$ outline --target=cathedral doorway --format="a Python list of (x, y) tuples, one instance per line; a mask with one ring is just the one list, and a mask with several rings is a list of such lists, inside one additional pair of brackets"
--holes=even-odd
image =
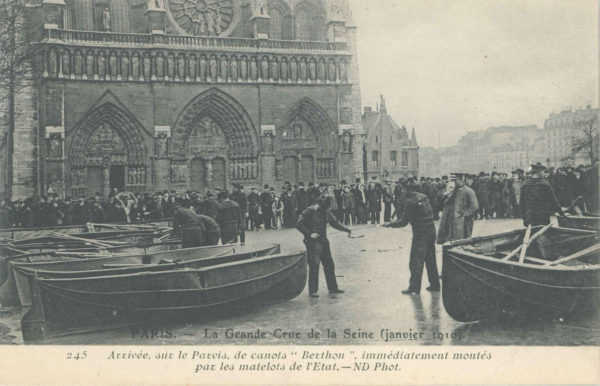
[(298, 166), (297, 157), (293, 156), (284, 157), (283, 163), (282, 174), (282, 179), (291, 183), (295, 184), (298, 180)]
[(191, 189), (202, 193), (208, 189), (226, 189), (231, 183), (252, 184), (258, 182), (258, 138), (251, 120), (246, 111), (234, 98), (218, 89), (212, 88), (195, 97), (180, 113), (173, 128), (169, 149), (169, 154), (183, 161), (183, 172), (188, 177), (171, 183), (175, 189)]
[(278, 176), (282, 181), (288, 181), (294, 184), (301, 182), (305, 184), (324, 182), (331, 183), (337, 180), (336, 158), (338, 145), (337, 132), (335, 126), (324, 110), (316, 103), (308, 98), (303, 98), (292, 107), (284, 120), (285, 124), (277, 128), (275, 147), (275, 153), (280, 155), (278, 162), (281, 172)]
[(206, 170), (205, 161), (200, 158), (195, 158), (191, 160), (190, 171), (190, 187), (192, 191), (202, 192), (207, 188), (206, 179)]
[(104, 190), (104, 177), (103, 168), (100, 166), (91, 166), (87, 168), (87, 183), (88, 195), (93, 195), (97, 194), (102, 195)]
[(144, 192), (146, 188), (146, 151), (143, 134), (144, 129), (135, 118), (112, 102), (106, 102), (90, 111), (81, 122), (71, 130), (72, 134), (67, 137), (68, 156), (66, 176), (68, 176), (67, 185), (70, 189), (72, 197), (82, 197), (91, 196), (97, 193), (105, 198), (114, 187), (122, 191)]
[(121, 165), (114, 165), (110, 167), (109, 174), (109, 186), (112, 192), (115, 188), (119, 191), (125, 191), (125, 167)]

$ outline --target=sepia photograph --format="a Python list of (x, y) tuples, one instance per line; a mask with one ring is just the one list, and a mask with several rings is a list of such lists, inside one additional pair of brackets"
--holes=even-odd
[[(557, 363), (573, 361), (583, 368), (578, 374), (598, 378), (600, 367), (576, 358), (579, 351), (597, 360), (600, 346), (599, 1), (589, 0), (0, 0), (0, 336), (1, 358), (60, 350), (46, 366), (89, 366), (90, 374), (113, 363), (142, 365), (160, 378), (159, 363), (182, 363), (187, 383), (209, 382), (197, 375), (228, 373), (276, 376), (277, 383), (291, 383), (290, 374), (329, 377), (329, 383), (352, 383), (384, 373), (392, 383), (441, 382), (442, 378), (410, 378), (410, 366), (463, 363), (453, 371), (506, 361), (512, 350), (539, 349), (532, 364), (541, 364), (546, 352)], [(533, 368), (525, 378), (532, 384), (555, 375)], [(174, 380), (138, 378), (136, 382), (168, 384)]]

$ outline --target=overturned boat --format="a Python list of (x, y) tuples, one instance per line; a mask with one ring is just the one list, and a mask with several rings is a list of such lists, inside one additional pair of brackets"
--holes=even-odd
[(27, 343), (54, 337), (121, 327), (134, 324), (173, 320), (196, 320), (234, 313), (247, 308), (291, 299), (299, 295), (305, 287), (307, 276), (307, 264), (305, 252), (271, 255), (212, 265), (200, 268), (177, 268), (167, 265), (155, 265), (151, 270), (132, 272), (124, 273), (104, 272), (61, 278), (51, 278), (42, 273), (35, 273), (32, 282), (33, 305), (22, 319), (23, 338)]
[(517, 230), (499, 234), (456, 241), (443, 246), (442, 296), (445, 308), (449, 315), (457, 321), (468, 322), (489, 319), (504, 315), (526, 315), (536, 317), (564, 317), (596, 312), (600, 309), (600, 245), (597, 233), (593, 231), (553, 227), (549, 225)]
[(256, 257), (275, 254), (280, 252), (280, 244), (247, 245), (243, 246), (230, 244), (226, 245), (166, 250), (149, 250), (142, 254), (111, 254), (107, 255), (95, 254), (83, 255), (74, 252), (54, 253), (53, 257), (44, 254), (17, 256), (10, 260), (7, 278), (0, 287), (0, 304), (7, 305), (19, 305), (26, 306), (31, 305), (32, 299), (30, 288), (32, 277), (37, 274), (47, 277), (73, 277), (77, 276), (119, 274), (154, 270), (159, 265), (161, 270), (169, 268), (173, 269), (182, 267), (195, 268)]

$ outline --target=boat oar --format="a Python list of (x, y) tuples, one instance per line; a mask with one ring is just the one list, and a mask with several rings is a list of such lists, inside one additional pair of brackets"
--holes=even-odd
[(53, 232), (53, 234), (66, 239), (76, 240), (92, 245), (103, 248), (108, 248), (113, 246), (113, 245), (95, 240), (84, 238), (79, 237), (65, 234), (56, 232)]
[(591, 253), (597, 252), (600, 248), (600, 244), (595, 244), (591, 246), (580, 251), (565, 257), (558, 259), (554, 261), (546, 262), (546, 265), (551, 266), (562, 264), (568, 261), (582, 257)]

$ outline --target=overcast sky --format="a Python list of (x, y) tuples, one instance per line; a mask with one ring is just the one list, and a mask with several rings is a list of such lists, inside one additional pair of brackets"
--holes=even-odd
[(589, 104), (597, 107), (598, 77), (598, 0), (350, 0), (358, 32), (359, 60), (363, 106), (375, 105), (380, 94), (385, 95), (387, 108), (397, 123), (416, 128), (420, 146), (437, 146), (439, 133), (441, 145), (452, 145), (468, 130), (477, 130), (500, 125), (536, 124), (541, 127), (548, 114), (568, 106), (579, 107)]

